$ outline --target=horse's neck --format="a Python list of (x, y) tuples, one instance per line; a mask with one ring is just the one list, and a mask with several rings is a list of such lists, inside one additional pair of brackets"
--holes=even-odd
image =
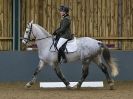
[[(52, 43), (52, 38), (48, 36), (51, 36), (48, 32), (38, 25), (35, 24), (34, 26), (35, 26), (34, 30), (35, 28), (34, 32), (36, 36), (36, 40), (37, 38), (36, 43), (39, 51), (40, 50), (45, 50), (49, 48), (49, 47)], [(47, 39), (47, 37), (48, 37), (48, 38)]]
[(36, 40), (37, 39), (45, 38), (51, 36), (45, 29), (37, 24), (34, 24), (34, 30), (33, 30), (36, 36)]
[(44, 39), (36, 41), (37, 47), (40, 52), (48, 51), (49, 50), (51, 45), (52, 45), (52, 38), (48, 38)]

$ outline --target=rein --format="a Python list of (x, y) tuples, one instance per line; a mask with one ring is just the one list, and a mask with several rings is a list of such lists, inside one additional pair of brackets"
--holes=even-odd
[(32, 24), (30, 30), (30, 36), (32, 32), (33, 37), (34, 35), (35, 41), (37, 41), (49, 38), (49, 37), (53, 37), (52, 36), (48, 36), (44, 38), (36, 39), (36, 37), (35, 37), (33, 32), (32, 29)]
[(37, 39), (35, 37), (36, 42), (37, 41), (49, 38), (49, 37), (53, 37), (52, 36), (48, 36), (48, 37)]
[(22, 38), (25, 40), (33, 41), (36, 40), (34, 41), (39, 41), (45, 39), (52, 37), (53, 36), (48, 36), (48, 37), (37, 39), (36, 38), (33, 40), (26, 38)]
[(32, 30), (32, 25), (31, 23), (30, 31), (28, 37), (29, 38), (22, 38), (25, 40), (29, 40), (25, 42), (32, 41), (30, 38), (31, 33), (34, 37), (35, 41), (37, 41), (49, 38), (49, 37), (53, 37), (52, 36), (48, 36), (43, 38), (37, 39), (36, 38)]

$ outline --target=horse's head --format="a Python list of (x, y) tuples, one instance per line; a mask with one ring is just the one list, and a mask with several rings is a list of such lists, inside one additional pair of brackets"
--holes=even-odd
[(51, 37), (51, 33), (50, 35), (44, 28), (37, 24), (33, 24), (33, 22), (32, 20), (29, 24), (28, 22), (24, 35), (24, 39), (23, 37), (22, 43), (26, 45), (27, 43), (33, 39), (37, 40), (36, 41), (45, 39)]
[(31, 23), (28, 23), (25, 31), (23, 40), (22, 41), (23, 44), (26, 44), (30, 41), (35, 38), (34, 34), (33, 33), (33, 27), (32, 29), (33, 25), (33, 21), (29, 22)]

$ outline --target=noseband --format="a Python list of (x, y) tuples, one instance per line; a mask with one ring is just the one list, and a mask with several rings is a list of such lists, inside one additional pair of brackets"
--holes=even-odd
[(36, 39), (36, 38), (32, 30), (32, 23), (30, 29), (28, 36), (28, 38), (23, 38), (23, 40), (27, 43), (29, 42), (27, 41), (32, 41), (30, 38), (31, 34), (32, 34), (36, 42), (37, 41), (42, 40), (53, 36), (49, 36), (42, 38)]

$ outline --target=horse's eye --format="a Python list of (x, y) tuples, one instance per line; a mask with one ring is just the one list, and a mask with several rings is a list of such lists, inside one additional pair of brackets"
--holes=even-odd
[(29, 31), (26, 31), (27, 34)]
[(27, 29), (26, 27), (26, 33), (30, 32), (29, 31), (28, 27)]

